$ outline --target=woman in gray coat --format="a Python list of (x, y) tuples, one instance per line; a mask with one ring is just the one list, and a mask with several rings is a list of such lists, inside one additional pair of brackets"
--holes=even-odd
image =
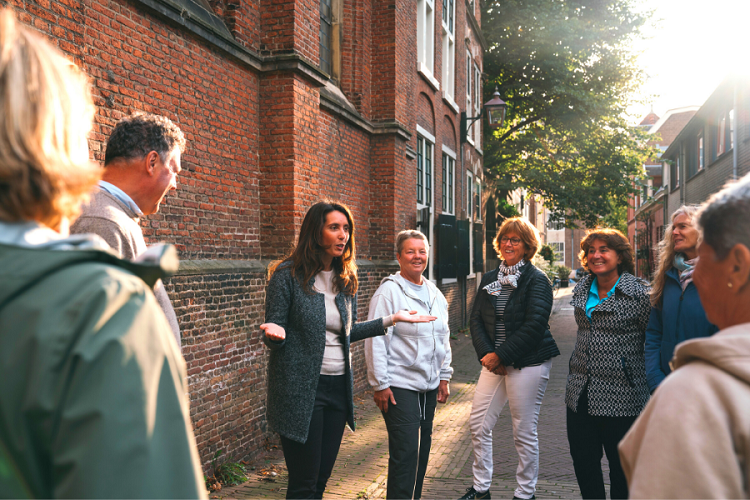
[(271, 351), (268, 372), (267, 419), (271, 428), (279, 433), (289, 475), (287, 498), (321, 498), (334, 465), (346, 423), (354, 430), (352, 391), (353, 381), (349, 356), (349, 343), (384, 334), (385, 329), (398, 322), (426, 322), (435, 320), (435, 316), (417, 315), (415, 311), (400, 311), (390, 316), (356, 324), (357, 305), (356, 296), (358, 285), (355, 260), (354, 225), (349, 208), (339, 203), (324, 201), (311, 206), (303, 221), (297, 246), (289, 257), (271, 268), (266, 304), (266, 323), (260, 326), (264, 334), (264, 341)]

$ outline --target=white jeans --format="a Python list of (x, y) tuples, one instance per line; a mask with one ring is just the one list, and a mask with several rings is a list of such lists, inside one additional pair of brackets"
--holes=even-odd
[(549, 378), (551, 363), (551, 358), (539, 366), (527, 367), (520, 370), (507, 366), (507, 376), (494, 374), (483, 367), (476, 388), (470, 418), (470, 425), (474, 454), (473, 473), (475, 491), (483, 492), (490, 488), (493, 472), (492, 431), (505, 404), (509, 402), (512, 420), (514, 440), (519, 459), (516, 475), (518, 487), (513, 494), (520, 498), (531, 498), (535, 493), (535, 487), (538, 479), (539, 453), (537, 426), (541, 404)]

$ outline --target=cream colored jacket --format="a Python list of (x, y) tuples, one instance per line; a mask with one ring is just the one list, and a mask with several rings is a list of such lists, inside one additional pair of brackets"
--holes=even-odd
[(712, 337), (686, 341), (677, 347), (672, 364), (675, 370), (656, 391), (641, 415), (619, 445), (622, 466), (627, 477), (631, 498), (748, 498), (750, 474), (750, 322), (722, 330)]

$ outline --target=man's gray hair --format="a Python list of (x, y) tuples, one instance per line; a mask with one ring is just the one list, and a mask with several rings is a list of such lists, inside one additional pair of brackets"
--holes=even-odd
[(720, 191), (711, 196), (701, 209), (697, 215), (698, 225), (702, 232), (703, 241), (712, 247), (718, 259), (724, 259), (730, 250), (738, 243), (743, 245), (750, 249), (750, 173), (736, 182), (729, 183)]
[(424, 241), (428, 251), (429, 251), (429, 242), (426, 236), (421, 232), (417, 230), (405, 230), (398, 233), (396, 240), (396, 246), (397, 254), (400, 255), (405, 241), (412, 238), (419, 239)]
[(152, 151), (156, 151), (159, 155), (162, 162), (166, 161), (169, 154), (177, 148), (183, 154), (186, 146), (186, 141), (183, 133), (178, 126), (165, 116), (143, 113), (137, 113), (119, 120), (107, 142), (105, 154), (105, 166), (118, 159), (142, 158)]

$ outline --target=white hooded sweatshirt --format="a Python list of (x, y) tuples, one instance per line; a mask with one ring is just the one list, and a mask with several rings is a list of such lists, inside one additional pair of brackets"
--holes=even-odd
[(677, 347), (672, 363), (675, 369), (658, 388), (641, 415), (619, 445), (622, 466), (628, 480), (630, 498), (748, 498), (750, 475), (750, 322), (722, 330), (711, 337), (686, 341)]
[(400, 310), (416, 310), (420, 314), (437, 316), (437, 320), (427, 323), (409, 323), (401, 322), (387, 329), (387, 335), (365, 339), (365, 350), (369, 384), (377, 391), (392, 387), (422, 392), (431, 391), (438, 387), (440, 380), (450, 380), (453, 370), (451, 366), (451, 353), (447, 301), (438, 288), (428, 280), (422, 280), (429, 293), (429, 304), (424, 303), (408, 285), (399, 272), (384, 279), (370, 301), (368, 320), (393, 314)]

